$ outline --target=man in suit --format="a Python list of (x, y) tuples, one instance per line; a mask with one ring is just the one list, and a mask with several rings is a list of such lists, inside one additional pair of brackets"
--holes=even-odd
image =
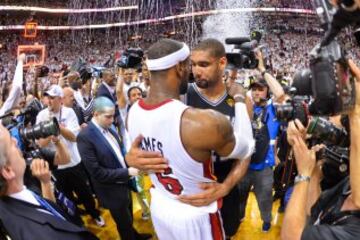
[(113, 123), (117, 130), (122, 141), (120, 142), (123, 144), (124, 148), (129, 148), (130, 146), (130, 141), (127, 135), (125, 127), (124, 120), (121, 115), (119, 110), (118, 101), (116, 93), (116, 87), (117, 79), (115, 74), (112, 70), (108, 69), (104, 69), (106, 70), (103, 70), (101, 76), (103, 81), (102, 82), (97, 91), (96, 97), (105, 97), (109, 99), (115, 106), (115, 110)]
[(23, 180), (26, 164), (24, 159), (16, 144), (16, 140), (11, 137), (7, 129), (0, 124), (0, 216), (0, 221), (10, 237), (17, 240), (44, 240), (51, 239), (93, 240), (98, 239), (84, 228), (71, 222), (70, 217), (65, 213), (54, 203), (43, 198), (27, 189), (24, 185)]
[(128, 168), (125, 159), (125, 150), (122, 146), (121, 140), (116, 132), (112, 127), (115, 111), (115, 104), (108, 98), (104, 97), (100, 97), (94, 100), (94, 114), (92, 119), (86, 128), (81, 131), (77, 138), (78, 147), (81, 157), (88, 172), (91, 177), (94, 189), (102, 205), (110, 210), (111, 215), (116, 223), (119, 234), (123, 240), (146, 239), (152, 235), (141, 235), (136, 232), (132, 225), (132, 212), (131, 205), (132, 201), (128, 185), (129, 178), (138, 175), (138, 170), (134, 168)]

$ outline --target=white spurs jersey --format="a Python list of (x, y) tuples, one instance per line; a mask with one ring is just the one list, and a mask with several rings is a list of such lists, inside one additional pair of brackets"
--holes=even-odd
[[(141, 134), (144, 138), (141, 144), (143, 150), (159, 152), (168, 160), (169, 167), (164, 174), (150, 174), (151, 179), (154, 186), (154, 190), (166, 198), (171, 199), (181, 204), (177, 199), (177, 196), (194, 194), (204, 191), (199, 188), (199, 183), (210, 182), (214, 182), (215, 178), (212, 174), (211, 159), (205, 163), (201, 163), (196, 161), (188, 154), (183, 145), (180, 134), (181, 117), (183, 112), (189, 107), (177, 100), (170, 99), (156, 106), (146, 105), (142, 99), (132, 105), (128, 114), (127, 124), (130, 137), (132, 141)], [(219, 209), (217, 201), (207, 206), (198, 208), (201, 212), (214, 213)]]

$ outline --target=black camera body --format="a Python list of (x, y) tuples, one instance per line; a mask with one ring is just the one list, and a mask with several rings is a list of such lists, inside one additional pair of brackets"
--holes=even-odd
[(355, 92), (354, 78), (350, 70), (345, 57), (345, 53), (335, 38), (343, 28), (353, 23), (358, 23), (360, 20), (360, 9), (348, 10), (357, 6), (353, 0), (346, 0), (339, 1), (339, 8), (334, 8), (329, 0), (314, 0), (314, 6), (318, 14), (322, 28), (325, 30), (325, 34), (321, 42), (311, 51), (310, 68), (301, 71), (295, 74), (293, 86), (298, 90), (297, 95), (312, 95), (314, 100), (309, 107), (309, 112), (313, 115), (335, 115), (348, 112), (354, 107), (356, 97)]
[(332, 41), (329, 45), (321, 47), (320, 45), (316, 46), (311, 53), (310, 68), (296, 73), (294, 77), (293, 87), (296, 87), (296, 95), (302, 95), (313, 96), (314, 100), (309, 106), (309, 112), (313, 115), (337, 115), (349, 111), (354, 107), (356, 95), (355, 88), (355, 79), (352, 74), (340, 46), (337, 41)]
[(322, 172), (324, 176), (320, 184), (322, 190), (330, 189), (337, 184), (343, 179), (349, 175), (349, 159), (350, 153), (349, 148), (334, 145), (332, 146), (327, 146), (317, 153), (317, 160), (324, 160), (322, 167)]
[(24, 158), (27, 166), (31, 166), (32, 161), (35, 159), (41, 159), (46, 161), (47, 162), (48, 162), (50, 170), (55, 170), (57, 167), (54, 162), (55, 160), (56, 150), (54, 150), (47, 148), (40, 148), (36, 146), (34, 148), (30, 150), (23, 153)]
[(120, 58), (117, 62), (117, 66), (121, 68), (140, 68), (141, 66), (144, 54), (143, 50), (140, 48), (128, 48), (130, 49), (126, 49), (122, 54)]
[(258, 61), (256, 57), (254, 49), (258, 46), (259, 38), (258, 40), (245, 37), (241, 37), (237, 38), (226, 38), (225, 43), (230, 45), (234, 45), (234, 48), (232, 52), (228, 53), (226, 53), (227, 60), (230, 67), (240, 69), (256, 69), (258, 65)]
[[(11, 114), (6, 114), (9, 116), (2, 117), (2, 124), (9, 130), (11, 134), (17, 141), (18, 145), (22, 152), (27, 152), (30, 148), (31, 150), (30, 143), (37, 139), (41, 138), (45, 138), (53, 135), (57, 137), (60, 133), (60, 129), (59, 124), (56, 118), (52, 118), (51, 120), (42, 122), (35, 124), (36, 120), (36, 117), (42, 108), (40, 103), (37, 99), (33, 99), (24, 109), (22, 109), (19, 115), (15, 117)], [(28, 127), (29, 124), (32, 127)]]
[(299, 119), (304, 126), (307, 126), (309, 117), (308, 108), (308, 104), (309, 98), (305, 96), (294, 96), (289, 100), (283, 104), (276, 105), (275, 108), (276, 112), (276, 116), (278, 120), (287, 122), (292, 120)]
[(79, 73), (80, 77), (81, 80), (83, 84), (90, 79), (91, 79), (93, 70), (92, 69), (92, 68), (88, 66), (86, 62), (83, 58), (79, 57), (76, 61), (75, 60), (70, 68), (71, 71), (75, 71)]

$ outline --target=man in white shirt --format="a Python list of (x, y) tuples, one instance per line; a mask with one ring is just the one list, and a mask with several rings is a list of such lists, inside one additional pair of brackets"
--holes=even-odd
[[(52, 85), (48, 91), (45, 94), (49, 96), (49, 106), (38, 114), (36, 123), (38, 123), (49, 120), (55, 117), (58, 120), (60, 128), (60, 139), (65, 143), (70, 154), (70, 163), (58, 167), (58, 170), (54, 171), (54, 174), (57, 180), (56, 183), (57, 188), (65, 194), (70, 199), (74, 200), (73, 192), (74, 194), (75, 192), (81, 203), (83, 203), (87, 212), (89, 213), (99, 226), (104, 226), (105, 224), (103, 219), (101, 218), (100, 213), (95, 206), (95, 201), (92, 195), (90, 188), (86, 183), (87, 177), (82, 165), (76, 142), (76, 137), (80, 130), (77, 117), (73, 109), (66, 107), (62, 105), (62, 97), (64, 96), (62, 88), (58, 85)], [(45, 139), (39, 139), (38, 144), (42, 147), (54, 148), (54, 145), (49, 137)]]

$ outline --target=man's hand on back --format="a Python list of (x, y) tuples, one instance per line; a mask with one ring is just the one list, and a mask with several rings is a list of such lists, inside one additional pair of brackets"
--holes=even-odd
[(168, 166), (167, 161), (159, 152), (155, 152), (145, 151), (140, 148), (140, 145), (143, 138), (142, 136), (138, 136), (132, 144), (131, 148), (130, 149), (126, 155), (125, 158), (126, 163), (131, 167), (137, 168), (138, 169), (142, 171), (146, 171), (163, 173), (166, 168), (167, 170)]

